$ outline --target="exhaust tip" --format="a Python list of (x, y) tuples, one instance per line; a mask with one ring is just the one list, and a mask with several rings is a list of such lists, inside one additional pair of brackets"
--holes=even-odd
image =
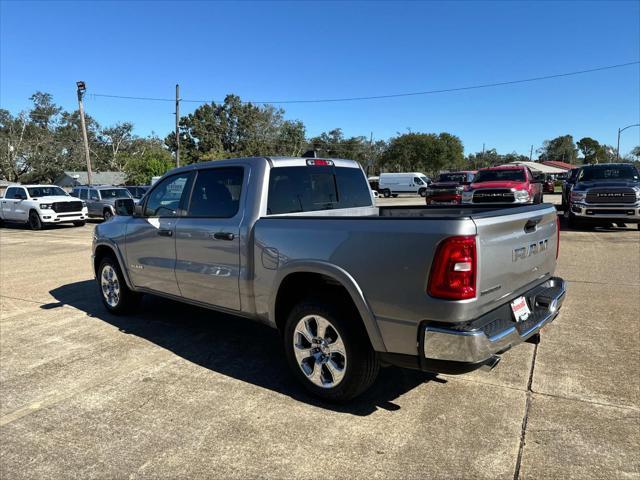
[(486, 361), (481, 368), (481, 370), (487, 371), (491, 371), (492, 370), (498, 365), (501, 360), (501, 357), (497, 355), (494, 355)]

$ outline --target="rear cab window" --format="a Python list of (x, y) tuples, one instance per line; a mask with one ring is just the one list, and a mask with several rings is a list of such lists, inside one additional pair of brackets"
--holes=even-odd
[(306, 166), (274, 167), (270, 172), (267, 211), (268, 215), (284, 214), (359, 207), (372, 207), (371, 195), (367, 180), (360, 168), (338, 167), (328, 165), (326, 166)]

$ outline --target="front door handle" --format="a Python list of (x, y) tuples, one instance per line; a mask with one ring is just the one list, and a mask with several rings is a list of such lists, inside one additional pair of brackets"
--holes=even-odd
[(233, 233), (227, 232), (217, 232), (213, 235), (213, 239), (230, 241), (234, 240), (235, 236)]
[(163, 236), (170, 237), (173, 235), (173, 231), (169, 229), (159, 229), (157, 233), (158, 235)]

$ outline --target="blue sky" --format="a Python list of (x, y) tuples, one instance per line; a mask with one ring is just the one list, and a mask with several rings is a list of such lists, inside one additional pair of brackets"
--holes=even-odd
[[(164, 137), (173, 127), (172, 103), (131, 101), (91, 97), (92, 93), (171, 98), (178, 82), (184, 99), (223, 99), (226, 93), (238, 93), (243, 99), (261, 101), (362, 96), (451, 88), (567, 72), (640, 60), (640, 1), (610, 2), (351, 2), (261, 2), (257, 3), (173, 2), (2, 2), (0, 6), (0, 106), (15, 112), (29, 107), (28, 97), (37, 90), (53, 93), (55, 101), (67, 109), (76, 109), (75, 80), (83, 79), (88, 85), (86, 111), (104, 125), (131, 120), (140, 136), (155, 132)], [(545, 139), (569, 133), (577, 139), (587, 135), (614, 146), (618, 127), (640, 122), (640, 66), (634, 66), (560, 79), (453, 93), (359, 102), (284, 105), (287, 118), (303, 120), (310, 136), (340, 126), (347, 135), (363, 135), (386, 139), (400, 132), (450, 132), (461, 137), (467, 153), (481, 150), (483, 144), (502, 153), (513, 151), (528, 154), (531, 144), (537, 149)], [(624, 131), (621, 143), (622, 154), (640, 143), (640, 127)], [(182, 104), (183, 113), (194, 110), (195, 104)]]

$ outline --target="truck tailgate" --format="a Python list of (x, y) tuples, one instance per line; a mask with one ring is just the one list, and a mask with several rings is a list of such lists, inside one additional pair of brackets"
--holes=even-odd
[(557, 238), (557, 213), (554, 206), (546, 204), (522, 211), (519, 207), (516, 212), (494, 216), (481, 214), (471, 216), (476, 225), (478, 237), (478, 306), (485, 305), (500, 301), (525, 286), (549, 277), (555, 271), (558, 236)]

